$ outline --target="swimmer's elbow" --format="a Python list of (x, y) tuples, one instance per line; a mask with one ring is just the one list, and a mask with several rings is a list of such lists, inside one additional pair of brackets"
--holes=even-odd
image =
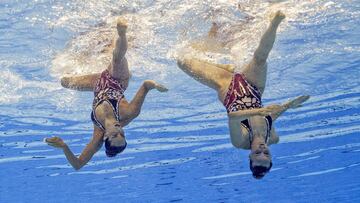
[(278, 136), (276, 138), (275, 136), (274, 142), (275, 144), (279, 143), (280, 140)]
[(242, 145), (236, 142), (231, 142), (233, 146), (233, 147), (238, 148), (242, 148)]
[(278, 136), (274, 137), (270, 139), (270, 144), (278, 144), (280, 140)]
[(231, 142), (234, 147), (240, 149), (245, 149), (246, 147), (244, 143), (244, 142), (238, 140), (232, 139), (231, 138)]
[(84, 166), (82, 165), (72, 165), (75, 170), (78, 171)]
[(77, 171), (79, 171), (85, 164), (80, 160), (78, 161), (74, 162), (76, 163), (71, 163), (72, 167)]

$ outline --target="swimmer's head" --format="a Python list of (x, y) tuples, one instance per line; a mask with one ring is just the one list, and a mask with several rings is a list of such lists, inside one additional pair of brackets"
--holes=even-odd
[(104, 137), (105, 147), (106, 151), (105, 151), (107, 156), (109, 157), (113, 157), (122, 152), (126, 148), (127, 144), (125, 137), (125, 134), (123, 130), (119, 124), (117, 123), (116, 123), (112, 126), (107, 128)]
[(265, 174), (269, 172), (272, 166), (272, 160), (271, 155), (269, 149), (266, 144), (260, 144), (253, 149), (251, 149), (251, 152), (249, 156), (250, 162), (250, 169), (252, 172), (254, 178), (259, 179), (264, 178)]

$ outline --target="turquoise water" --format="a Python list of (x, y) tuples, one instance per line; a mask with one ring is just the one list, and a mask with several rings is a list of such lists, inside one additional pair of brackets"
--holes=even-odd
[[(360, 19), (360, 1), (234, 1), (230, 0), (220, 1), (109, 1), (12, 1), (0, 0), (0, 9), (0, 135), (0, 202), (233, 202), (338, 202), (360, 202), (360, 118)], [(303, 107), (286, 112), (275, 124), (280, 138), (280, 144), (271, 147), (274, 158), (273, 170), (261, 181), (253, 179), (248, 168), (248, 152), (231, 147), (228, 131), (226, 111), (217, 100), (215, 92), (196, 82), (176, 67), (174, 56), (191, 41), (200, 39), (205, 36), (213, 21), (222, 24), (222, 35), (219, 41), (233, 41), (226, 48), (218, 52), (192, 53), (197, 57), (216, 62), (235, 61), (239, 66), (248, 60), (267, 24), (267, 15), (278, 9), (283, 10), (288, 19), (281, 26), (275, 46), (269, 58), (269, 73), (264, 98), (265, 104), (282, 102), (289, 98), (304, 94), (313, 96)], [(42, 142), (43, 138), (55, 135), (62, 137), (75, 153), (80, 153), (91, 137), (92, 127), (90, 117), (92, 93), (67, 90), (60, 87), (59, 78), (64, 75), (100, 72), (107, 63), (110, 55), (102, 51), (114, 34), (113, 21), (121, 14), (129, 20), (129, 50), (127, 55), (132, 73), (132, 80), (125, 95), (129, 100), (144, 79), (154, 79), (166, 85), (171, 90), (164, 95), (154, 91), (149, 94), (141, 115), (125, 128), (129, 144), (125, 152), (115, 158), (107, 158), (103, 149), (97, 153), (90, 163), (79, 171), (74, 171), (68, 164), (61, 151), (50, 147)]]

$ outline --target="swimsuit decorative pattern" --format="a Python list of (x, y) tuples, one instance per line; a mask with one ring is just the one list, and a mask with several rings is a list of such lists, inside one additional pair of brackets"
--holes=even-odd
[(262, 107), (261, 100), (260, 92), (256, 87), (252, 85), (245, 79), (244, 75), (239, 73), (235, 73), (232, 80), (230, 85), (226, 96), (224, 101), (224, 105), (226, 108), (228, 113), (241, 110), (247, 109), (260, 108)]
[(108, 70), (106, 70), (101, 73), (101, 75), (97, 81), (95, 86), (94, 89), (94, 95), (93, 106), (91, 116), (91, 118), (94, 124), (98, 126), (100, 129), (105, 130), (104, 126), (100, 123), (96, 117), (95, 112), (96, 107), (100, 104), (105, 101), (109, 102), (109, 104), (111, 104), (115, 116), (118, 121), (120, 120), (120, 116), (118, 114), (118, 105), (120, 100), (124, 97), (124, 93), (125, 89), (118, 80), (112, 78)]

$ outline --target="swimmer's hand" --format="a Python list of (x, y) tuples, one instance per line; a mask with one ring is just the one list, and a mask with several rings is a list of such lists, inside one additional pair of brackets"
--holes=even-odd
[(311, 97), (308, 95), (302, 95), (304, 96), (300, 96), (294, 99), (289, 101), (282, 105), (286, 108), (297, 108), (302, 106), (302, 102), (303, 103), (309, 99)]
[(62, 150), (65, 146), (66, 148), (66, 145), (63, 140), (59, 137), (52, 137), (50, 138), (45, 138), (44, 141), (45, 142), (49, 145), (57, 148), (62, 148)]
[(152, 80), (145, 80), (144, 82), (144, 86), (149, 90), (154, 89), (158, 90), (160, 92), (165, 92), (169, 90), (164, 86)]

